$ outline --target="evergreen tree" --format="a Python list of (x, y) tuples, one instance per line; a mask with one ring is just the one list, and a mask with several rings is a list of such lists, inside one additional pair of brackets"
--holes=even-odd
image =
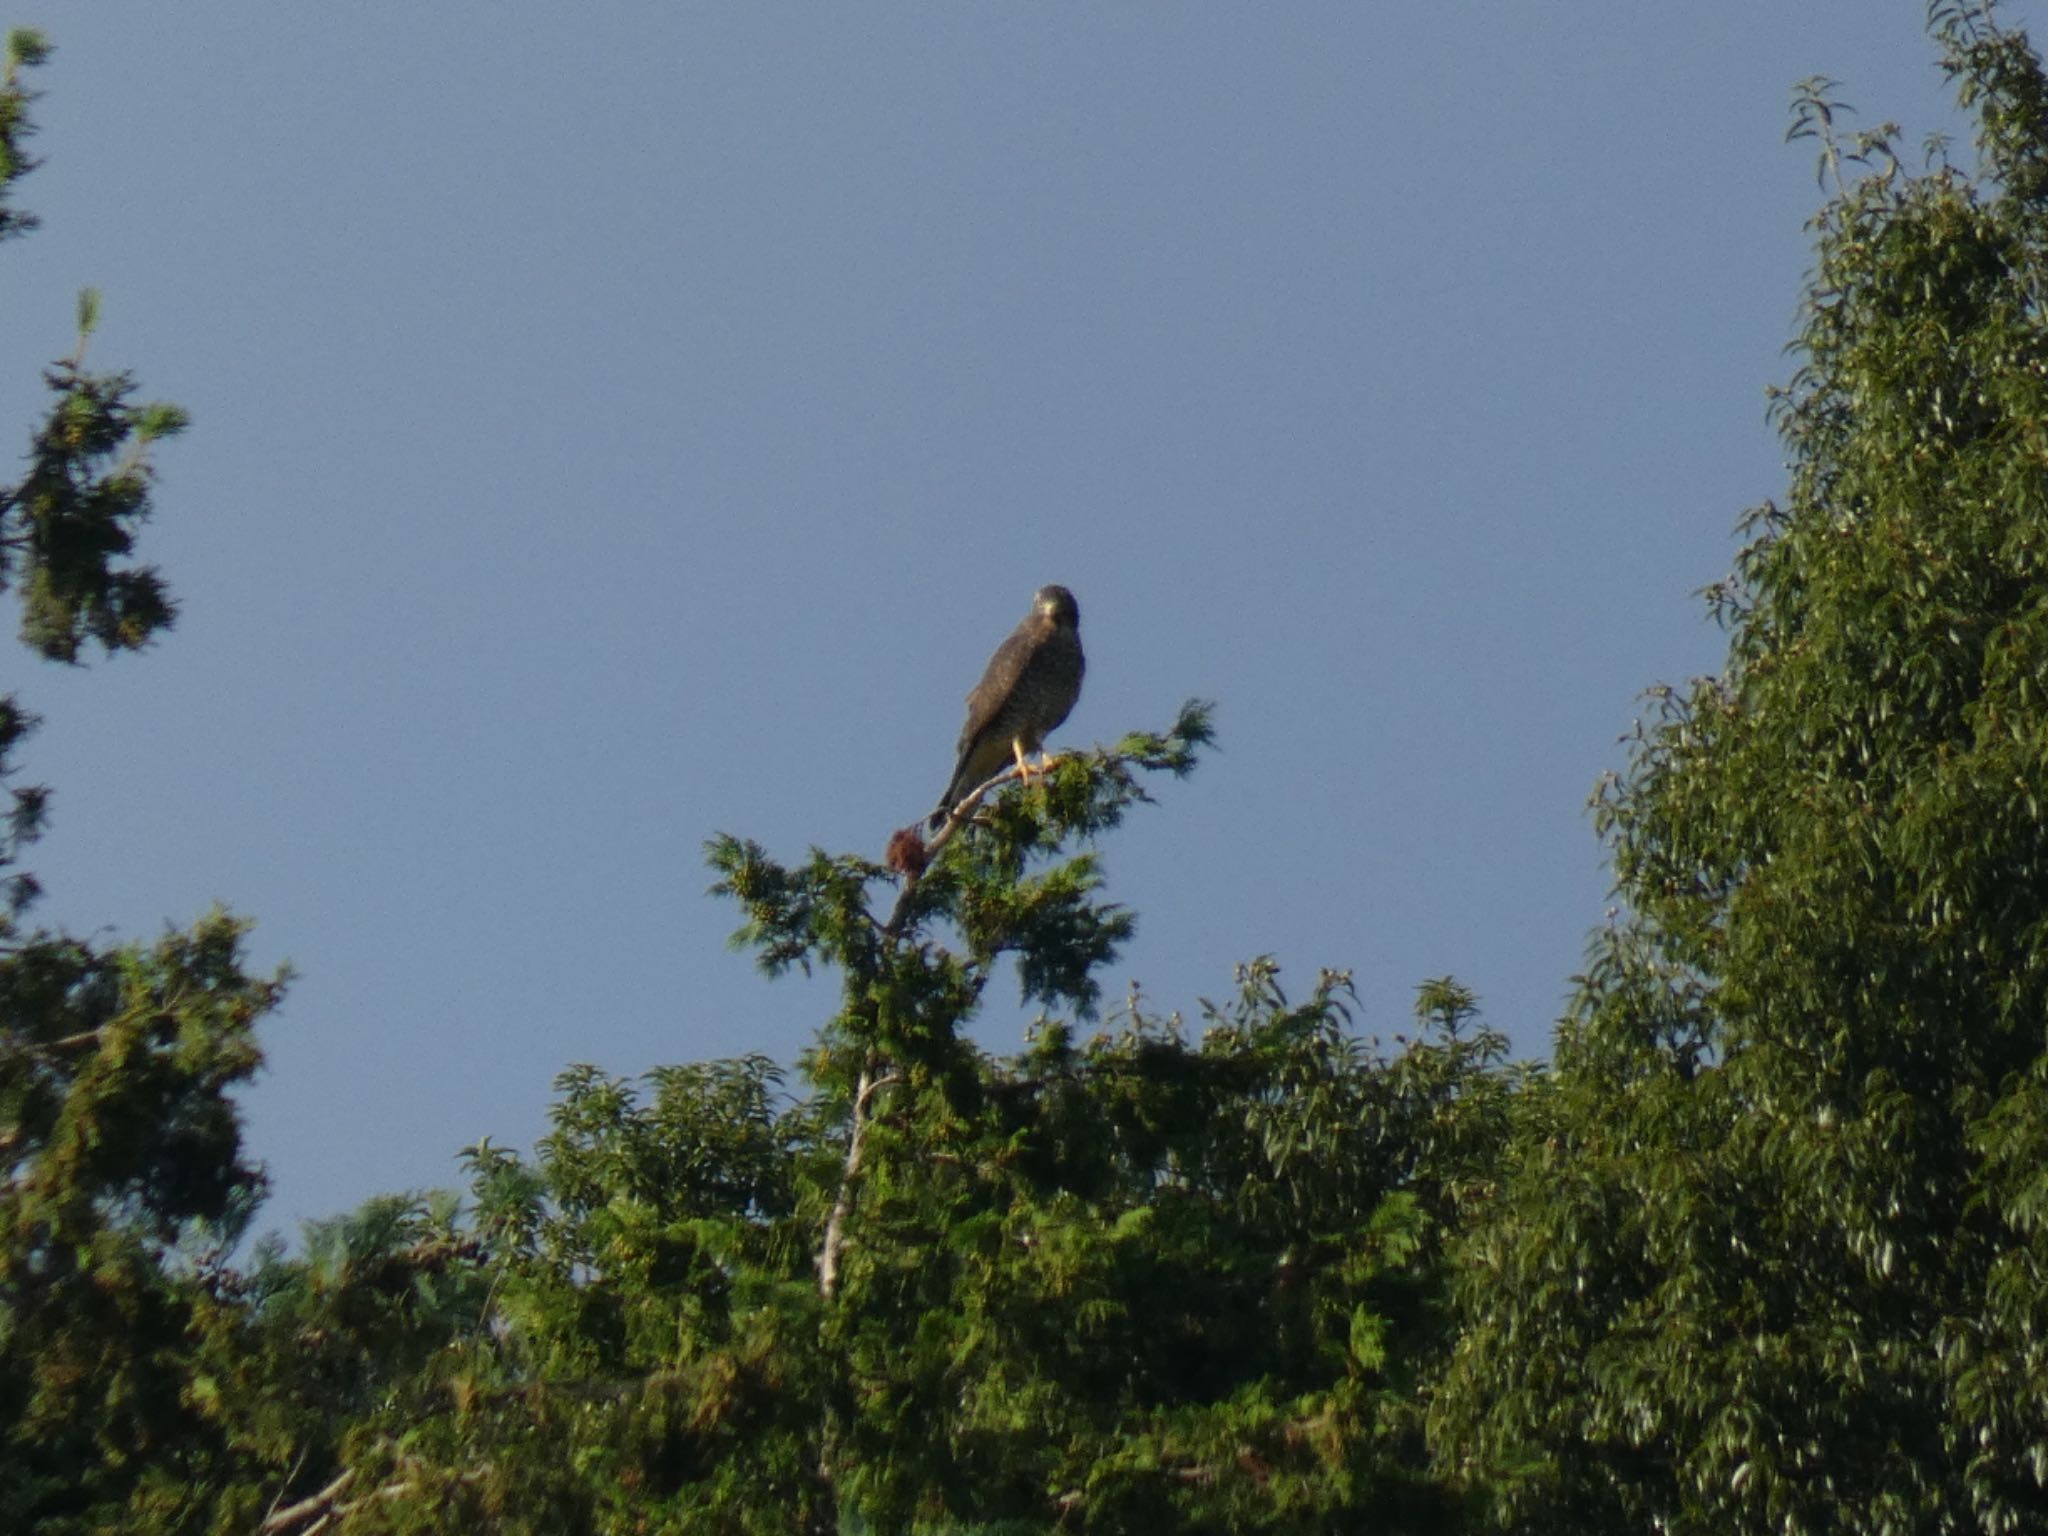
[[(237, 1115), (226, 1093), (257, 1067), (251, 1026), (276, 1003), (280, 981), (248, 977), (237, 959), (242, 926), (220, 912), (151, 946), (102, 947), (25, 925), (38, 885), (18, 860), (44, 824), (47, 791), (10, 782), (11, 809), (0, 835), (0, 1139), (0, 1529), (43, 1532), (184, 1529), (193, 1487), (229, 1443), (220, 1388), (200, 1365), (235, 1318), (222, 1293), (218, 1243), (254, 1205), (262, 1181), (240, 1156)], [(84, 358), (99, 302), (89, 290), (78, 302), (79, 348), (44, 373), (54, 399), (33, 435), (25, 476), (0, 488), (0, 588), (21, 598), (21, 638), (41, 657), (75, 663), (92, 646), (105, 654), (139, 648), (171, 623), (172, 609), (157, 573), (131, 560), (135, 532), (150, 511), (150, 446), (184, 425), (175, 406), (136, 403), (130, 376), (89, 371)], [(36, 220), (11, 204), (15, 182), (30, 169), (27, 73), (50, 52), (37, 33), (11, 33), (0, 88), (0, 238), (26, 232)], [(11, 694), (0, 700), (0, 780), (10, 781), (32, 719)]]
[(1905, 168), (1890, 129), (1845, 135), (1819, 81), (1801, 95), (1794, 134), (1816, 137), (1833, 194), (1820, 216), (1795, 376), (1775, 407), (1795, 467), (1786, 504), (1760, 507), (1734, 577), (1711, 594), (1731, 636), (1725, 671), (1666, 697), (1624, 776), (1597, 800), (1627, 915), (1597, 940), (1575, 1014), (1558, 1036), (1555, 1083), (1534, 1098), (1518, 1170), (1462, 1251), (1464, 1330), (1433, 1430), (1513, 1530), (1824, 1533), (2048, 1529), (2048, 703), (2048, 80), (2026, 38), (1999, 26), (1989, 6), (1938, 0), (1930, 26), (1977, 129), (1981, 171)]
[[(721, 837), (710, 856), (766, 970), (827, 966), (841, 972), (841, 1006), (803, 1066), (803, 1097), (763, 1058), (656, 1070), (642, 1088), (582, 1067), (563, 1075), (554, 1128), (531, 1161), (486, 1142), (472, 1148), (474, 1226), (441, 1239), (487, 1308), (418, 1378), (354, 1421), (347, 1467), (291, 1504), (295, 1530), (338, 1515), (350, 1531), (1218, 1530), (1446, 1529), (1459, 1515), (1427, 1464), (1417, 1387), (1448, 1345), (1441, 1262), (1444, 1234), (1490, 1177), (1511, 1100), (1501, 1037), (1474, 1024), (1470, 997), (1448, 981), (1423, 990), (1423, 1035), (1386, 1059), (1349, 1032), (1346, 980), (1330, 973), (1297, 1002), (1261, 960), (1198, 1037), (1131, 998), (1106, 1029), (1080, 1034), (1100, 1003), (1095, 973), (1131, 929), (1130, 914), (1101, 900), (1095, 856), (1064, 848), (1108, 829), (1143, 795), (1134, 770), (1187, 771), (1207, 734), (1206, 713), (1191, 705), (1170, 732), (1067, 759), (1040, 788), (1008, 792), (937, 839), (930, 867), (905, 874), (822, 852), (789, 867), (755, 845)], [(1025, 993), (1048, 1009), (1021, 1055), (988, 1057), (963, 1032), (1007, 956)]]

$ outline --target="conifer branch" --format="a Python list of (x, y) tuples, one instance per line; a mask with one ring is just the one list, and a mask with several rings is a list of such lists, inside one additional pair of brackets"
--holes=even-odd
[[(820, 1293), (828, 1302), (836, 1295), (855, 1182), (860, 1174), (873, 1096), (899, 1078), (881, 1053), (870, 1050), (863, 1064), (853, 1100), (847, 1150), (840, 1183), (822, 1236), (817, 1262)], [(1193, 765), (1195, 748), (1212, 740), (1209, 703), (1193, 699), (1184, 702), (1169, 733), (1130, 735), (1113, 748), (1096, 747), (1087, 757), (1119, 776), (1128, 795), (1140, 800), (1147, 797), (1130, 782), (1129, 765), (1184, 775)], [(910, 919), (922, 872), (950, 840), (969, 823), (988, 796), (1011, 782), (1049, 773), (1067, 754), (1048, 755), (1028, 770), (1015, 760), (972, 790), (951, 808), (938, 830), (905, 862), (890, 861), (904, 876), (897, 899), (878, 931), (885, 947), (900, 943)], [(898, 834), (899, 839), (915, 841), (921, 826)]]

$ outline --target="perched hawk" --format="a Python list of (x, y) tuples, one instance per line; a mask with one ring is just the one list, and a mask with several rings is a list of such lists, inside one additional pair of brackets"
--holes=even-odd
[(980, 682), (967, 697), (968, 712), (951, 781), (928, 825), (937, 829), (962, 798), (1013, 760), (1024, 773), (1027, 754), (1039, 751), (1048, 733), (1064, 721), (1080, 695), (1085, 663), (1078, 632), (1078, 606), (1070, 591), (1053, 584), (1036, 592), (1031, 613), (995, 651)]

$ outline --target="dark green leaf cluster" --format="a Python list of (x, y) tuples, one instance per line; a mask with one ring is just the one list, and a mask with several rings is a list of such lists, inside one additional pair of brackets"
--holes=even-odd
[(0, 240), (19, 236), (37, 227), (35, 215), (10, 206), (13, 184), (38, 163), (26, 153), (25, 142), (36, 130), (27, 112), (36, 95), (21, 80), (22, 71), (45, 62), (50, 52), (49, 44), (39, 32), (21, 27), (8, 33), (4, 68), (0, 68)]
[(248, 978), (237, 959), (242, 925), (219, 913), (149, 949), (97, 951), (75, 941), (40, 937), (15, 945), (0, 960), (0, 1328), (0, 1527), (54, 1532), (100, 1529), (107, 1508), (169, 1496), (191, 1464), (228, 1454), (203, 1363), (220, 1335), (234, 1329), (205, 1265), (179, 1256), (248, 1216), (261, 1192), (261, 1176), (242, 1160), (231, 1089), (251, 1076), (260, 1062), (252, 1027), (277, 1001), (281, 982)]
[[(1455, 1512), (1427, 1469), (1414, 1388), (1443, 1337), (1437, 1285), (1440, 1230), (1429, 1213), (1454, 1199), (1455, 1164), (1422, 1130), (1471, 1089), (1488, 1098), (1499, 1036), (1443, 1069), (1457, 1042), (1420, 1044), (1388, 1063), (1348, 1032), (1345, 979), (1326, 975), (1306, 1000), (1289, 1003), (1269, 962), (1245, 968), (1241, 995), (1196, 1039), (1132, 1001), (1111, 1030), (1078, 1043), (1070, 1025), (1047, 1021), (1022, 1057), (985, 1066), (983, 1100), (966, 1114), (900, 1096), (875, 1121), (843, 1288), (828, 1323), (850, 1360), (831, 1453), (838, 1493), (878, 1529), (958, 1529), (1011, 1521), (1016, 1529), (1350, 1529), (1368, 1513), (1397, 1528), (1438, 1528)], [(1475, 1152), (1487, 1108), (1469, 1106)]]
[(18, 582), (23, 602), (22, 639), (48, 658), (74, 662), (86, 641), (96, 642), (107, 652), (141, 647), (173, 621), (173, 606), (156, 570), (128, 562), (138, 526), (149, 516), (152, 470), (145, 451), (152, 442), (183, 430), (186, 418), (175, 406), (133, 403), (134, 381), (127, 373), (92, 374), (75, 357), (50, 366), (44, 380), (57, 399), (32, 441), (28, 472), (18, 484), (0, 487), (0, 590)]
[[(150, 513), (148, 445), (182, 431), (188, 419), (180, 408), (164, 403), (134, 404), (135, 381), (127, 373), (93, 374), (82, 365), (86, 343), (98, 321), (99, 294), (88, 288), (78, 298), (78, 351), (46, 369), (44, 382), (56, 398), (32, 440), (28, 473), (15, 485), (0, 485), (0, 591), (19, 584), (23, 607), (22, 638), (45, 657), (73, 662), (87, 640), (108, 651), (139, 648), (172, 622), (174, 611), (161, 578), (152, 568), (128, 563), (137, 529)], [(36, 166), (22, 146), (35, 129), (26, 112), (35, 95), (19, 79), (23, 70), (43, 63), (51, 50), (40, 34), (21, 28), (9, 34), (4, 75), (0, 75), (0, 240), (33, 229), (36, 219), (8, 205), (14, 182)]]
[(1796, 127), (1817, 139), (1836, 192), (1821, 216), (1794, 377), (1775, 405), (1794, 468), (1787, 504), (1758, 509), (1735, 575), (1711, 594), (1731, 636), (1727, 670), (1660, 698), (1627, 772), (1596, 801), (1626, 908), (1595, 948), (1550, 1090), (1530, 1103), (1519, 1171), (1466, 1248), (1466, 1327), (1436, 1421), (1440, 1442), (1497, 1491), (1506, 1528), (1693, 1532), (2019, 1531), (2048, 1522), (2048, 1263), (2039, 1156), (2048, 1145), (2048, 816), (2048, 329), (2047, 80), (2031, 47), (1979, 5), (1940, 3), (1931, 12), (1946, 68), (1979, 118), (1983, 173), (1904, 173), (1884, 131), (1843, 140), (1823, 81), (1807, 88)]
[(0, 816), (0, 871), (6, 872), (0, 887), (0, 943), (10, 937), (22, 912), (35, 900), (40, 888), (34, 876), (19, 866), (21, 850), (38, 836), (43, 826), (49, 796), (45, 787), (10, 783), (19, 774), (13, 762), (14, 749), (33, 731), (36, 718), (21, 708), (12, 695), (0, 695), (0, 786), (4, 786), (9, 799), (4, 816)]

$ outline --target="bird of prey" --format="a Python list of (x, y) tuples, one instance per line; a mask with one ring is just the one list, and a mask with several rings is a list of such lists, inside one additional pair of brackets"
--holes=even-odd
[(937, 829), (960, 800), (1014, 759), (1021, 774), (1028, 774), (1027, 755), (1040, 750), (1047, 735), (1067, 718), (1081, 691), (1085, 662), (1078, 631), (1078, 605), (1065, 587), (1051, 584), (1036, 592), (1031, 612), (995, 651), (979, 683), (967, 697), (968, 711), (951, 780), (928, 825)]

